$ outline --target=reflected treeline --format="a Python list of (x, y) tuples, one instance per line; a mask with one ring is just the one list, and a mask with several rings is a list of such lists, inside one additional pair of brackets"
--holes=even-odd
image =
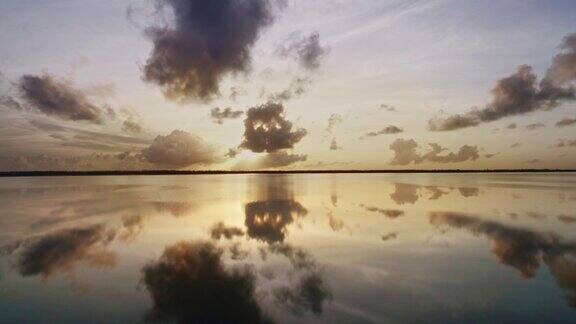
[(143, 268), (143, 282), (152, 297), (153, 306), (148, 316), (149, 320), (164, 322), (189, 323), (268, 323), (272, 322), (264, 313), (257, 301), (255, 293), (256, 276), (249, 268), (242, 268), (230, 269), (226, 268), (222, 260), (223, 250), (208, 242), (182, 242), (171, 246), (167, 247), (159, 260), (149, 264)]
[[(390, 196), (391, 199), (399, 205), (410, 204), (415, 204), (425, 193), (429, 193), (428, 200), (437, 200), (446, 195), (452, 192), (455, 188), (451, 187), (427, 186), (422, 186), (413, 184), (399, 183), (394, 183), (395, 191)], [(479, 188), (473, 187), (460, 187), (455, 189), (457, 189), (461, 196), (466, 198), (478, 196), (480, 192)]]
[(483, 220), (477, 217), (460, 213), (442, 212), (432, 212), (430, 216), (430, 222), (436, 226), (445, 225), (459, 229), (465, 229), (476, 235), (486, 236), (494, 243), (492, 251), (502, 263), (515, 268), (526, 278), (533, 278), (542, 262), (546, 264), (557, 283), (564, 290), (567, 303), (576, 308), (576, 242), (567, 242), (554, 233), (544, 233), (512, 227), (492, 221)]

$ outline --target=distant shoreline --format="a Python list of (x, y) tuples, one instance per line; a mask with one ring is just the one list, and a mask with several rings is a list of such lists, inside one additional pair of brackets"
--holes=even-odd
[(218, 170), (196, 171), (168, 170), (130, 171), (34, 171), (12, 172), (0, 172), (0, 177), (37, 177), (60, 176), (134, 176), (145, 175), (149, 176), (172, 175), (225, 175), (229, 174), (233, 175), (238, 174), (358, 174), (362, 173), (397, 174), (407, 174), (412, 173), (416, 174), (427, 173), (521, 173), (565, 173), (576, 172), (576, 169), (506, 169), (484, 170), (464, 170), (453, 169), (449, 170), (297, 170), (275, 171), (228, 171)]

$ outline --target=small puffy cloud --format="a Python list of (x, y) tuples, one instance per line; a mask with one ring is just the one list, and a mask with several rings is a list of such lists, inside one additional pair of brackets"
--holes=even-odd
[(226, 226), (224, 223), (221, 222), (217, 223), (212, 227), (210, 231), (212, 239), (219, 240), (223, 237), (229, 240), (233, 238), (235, 236), (244, 236), (244, 232), (241, 228), (230, 226)]
[(370, 132), (366, 134), (366, 137), (374, 137), (382, 135), (386, 135), (402, 133), (403, 131), (403, 129), (393, 125), (389, 125), (391, 126), (388, 126), (379, 131), (375, 132)]
[(293, 123), (285, 119), (283, 104), (270, 102), (263, 105), (251, 108), (247, 111), (244, 123), (245, 129), (242, 142), (238, 148), (247, 149), (256, 153), (263, 153), (261, 152), (273, 153), (285, 149), (291, 149), (308, 133), (304, 128), (293, 129)]
[(309, 35), (310, 36), (300, 37), (293, 36), (288, 45), (279, 47), (276, 51), (281, 57), (293, 57), (297, 59), (302, 68), (309, 70), (315, 70), (319, 68), (321, 64), (321, 60), (328, 54), (329, 50), (320, 44), (320, 36), (318, 32), (314, 32)]
[(395, 112), (396, 110), (397, 109), (393, 106), (386, 104), (381, 104), (380, 107), (380, 109), (387, 110), (385, 111), (391, 112)]
[(525, 130), (530, 131), (537, 130), (545, 127), (545, 124), (541, 123), (534, 123), (525, 126)]
[(230, 108), (221, 109), (217, 107), (212, 109), (210, 115), (214, 123), (219, 124), (223, 124), (224, 120), (227, 119), (237, 119), (241, 117), (244, 113), (243, 111), (239, 110), (234, 110)]
[(341, 115), (335, 113), (331, 115), (328, 120), (328, 125), (326, 129), (326, 130), (330, 135), (334, 131), (335, 127), (341, 123), (342, 123), (343, 119)]
[(283, 90), (279, 92), (273, 93), (268, 96), (268, 101), (279, 102), (285, 102), (292, 99), (300, 96), (306, 92), (309, 86), (312, 82), (312, 77), (295, 77), (291, 82), (287, 89)]
[(336, 138), (333, 138), (330, 145), (330, 150), (334, 150), (333, 151), (337, 150), (341, 150), (342, 148), (343, 147), (339, 146), (336, 140)]
[(221, 81), (225, 76), (249, 72), (253, 48), (263, 29), (274, 21), (274, 6), (271, 0), (238, 0), (216, 1), (194, 0), (156, 0), (159, 9), (168, 7), (174, 16), (173, 23), (162, 26), (151, 26), (146, 29), (146, 34), (153, 44), (153, 48), (144, 68), (144, 79), (161, 87), (163, 92), (167, 98), (181, 102), (197, 99), (207, 101), (218, 95)]
[(447, 150), (438, 144), (434, 143), (429, 143), (430, 150), (424, 154), (420, 154), (417, 152), (418, 146), (417, 142), (412, 139), (408, 140), (402, 139), (398, 139), (390, 145), (390, 149), (394, 152), (394, 157), (390, 163), (392, 165), (407, 165), (411, 163), (419, 164), (424, 162), (445, 163), (456, 163), (468, 161), (476, 161), (479, 157), (479, 147), (466, 145), (462, 146), (457, 153), (452, 152), (444, 154)]
[(516, 123), (512, 123), (510, 124), (505, 128), (507, 129), (511, 129), (509, 130), (515, 129), (517, 128), (517, 124)]
[(56, 117), (64, 120), (83, 121), (99, 124), (103, 123), (109, 109), (100, 107), (91, 102), (85, 93), (80, 90), (74, 88), (67, 83), (58, 80), (54, 77), (48, 74), (41, 76), (25, 75), (20, 78), (18, 85), (21, 97), (34, 109), (47, 115)]
[(563, 118), (563, 119), (557, 122), (556, 125), (558, 127), (563, 127), (572, 126), (576, 125), (576, 118)]
[(138, 134), (139, 134), (145, 131), (143, 127), (139, 122), (132, 119), (128, 119), (123, 122), (122, 126), (122, 130), (127, 133)]
[(197, 136), (181, 130), (175, 130), (167, 136), (157, 136), (151, 145), (142, 151), (144, 158), (149, 162), (159, 166), (173, 168), (182, 168), (194, 165), (206, 165), (221, 162), (215, 151), (214, 147), (204, 142), (204, 140)]

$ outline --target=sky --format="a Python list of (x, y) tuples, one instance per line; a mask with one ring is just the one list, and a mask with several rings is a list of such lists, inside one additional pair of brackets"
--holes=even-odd
[(508, 0), (504, 1), (456, 0), (139, 0), (1, 0), (0, 5), (0, 171), (46, 170), (141, 170), (145, 169), (234, 170), (278, 169), (285, 170), (368, 169), (485, 169), (576, 168), (576, 2), (567, 0)]

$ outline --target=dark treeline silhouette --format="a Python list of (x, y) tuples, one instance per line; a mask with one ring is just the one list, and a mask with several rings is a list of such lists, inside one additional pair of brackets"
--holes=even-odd
[(265, 170), (243, 171), (209, 170), (194, 171), (192, 170), (147, 170), (125, 171), (8, 171), (0, 172), (0, 177), (25, 177), (48, 176), (126, 176), (149, 175), (210, 175), (233, 174), (346, 174), (369, 173), (547, 173), (560, 172), (565, 173), (572, 172), (576, 172), (576, 169), (489, 169), (469, 170), (453, 169), (439, 170), (429, 169), (425, 170), (420, 170)]

